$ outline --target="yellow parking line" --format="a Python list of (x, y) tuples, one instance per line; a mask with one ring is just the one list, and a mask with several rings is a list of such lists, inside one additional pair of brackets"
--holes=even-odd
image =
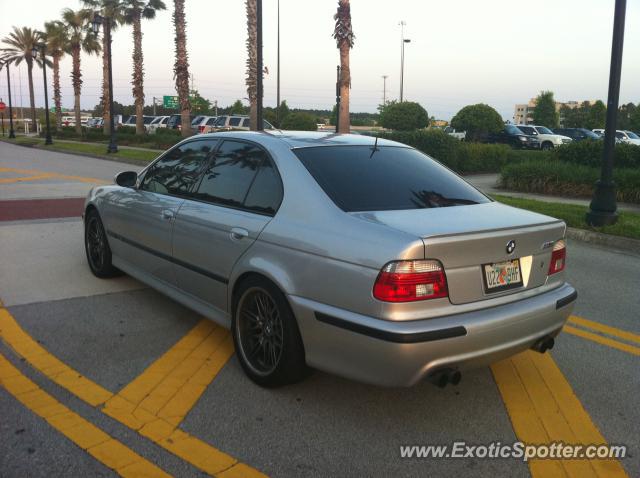
[(0, 184), (11, 184), (15, 183), (33, 181), (45, 179), (50, 179), (54, 177), (54, 175), (50, 173), (41, 174), (30, 176), (14, 178), (0, 178)]
[[(510, 417), (515, 433), (519, 440), (528, 444), (537, 444), (559, 442), (588, 445), (607, 443), (573, 391), (570, 385), (549, 354), (540, 354), (529, 350), (508, 359), (495, 363), (491, 367), (495, 379)], [(553, 476), (569, 476), (626, 477), (627, 475), (619, 461), (614, 459), (602, 460), (544, 460), (534, 459), (528, 462), (533, 478)]]
[(4, 356), (0, 353), (0, 384), (13, 396), (26, 407), (47, 421), (51, 426), (103, 464), (112, 469), (121, 476), (128, 477), (166, 477), (170, 476), (158, 467), (133, 451), (59, 402), (49, 394), (45, 392), (10, 363)]
[(637, 347), (624, 343), (584, 330), (567, 325), (564, 325), (563, 331), (600, 344), (608, 346), (633, 355), (640, 356), (640, 347)]
[[(0, 337), (31, 364), (61, 386), (86, 402), (95, 405), (108, 402), (101, 411), (199, 469), (209, 474), (226, 478), (244, 477), (257, 478), (265, 475), (193, 436), (178, 429), (175, 415), (169, 421), (146, 410), (138, 405), (146, 395), (136, 403), (120, 395), (115, 396), (69, 367), (48, 352), (23, 330), (0, 301)], [(196, 327), (142, 374), (150, 370), (161, 373), (160, 377), (147, 373), (147, 380), (155, 385), (145, 385), (140, 381), (134, 380), (129, 390), (139, 392), (131, 396), (139, 397), (142, 390), (152, 391), (159, 384), (188, 357), (195, 358), (205, 353), (205, 347), (200, 345), (212, 334), (221, 327), (201, 321)], [(213, 379), (232, 353), (233, 348), (229, 338), (225, 337), (217, 350), (207, 350), (205, 362), (187, 379), (195, 385), (204, 383), (209, 377)], [(174, 399), (190, 405), (189, 410), (200, 395), (195, 396), (187, 386), (184, 399), (178, 392), (168, 400), (165, 407)], [(206, 366), (212, 366), (211, 370), (204, 373)], [(57, 377), (63, 370), (63, 380)], [(187, 408), (183, 405), (178, 414)], [(169, 407), (166, 412), (174, 412)]]
[(640, 335), (636, 334), (613, 327), (576, 316), (571, 316), (568, 321), (573, 324), (588, 328), (615, 337), (632, 342), (640, 343)]
[(4, 178), (0, 179), (0, 183), (8, 183), (33, 180), (46, 178), (61, 179), (65, 179), (80, 182), (102, 184), (108, 184), (109, 182), (102, 179), (71, 175), (67, 175), (53, 172), (49, 172), (37, 170), (14, 168), (5, 168), (0, 168), (0, 172), (10, 172), (27, 175), (29, 177), (21, 178)]

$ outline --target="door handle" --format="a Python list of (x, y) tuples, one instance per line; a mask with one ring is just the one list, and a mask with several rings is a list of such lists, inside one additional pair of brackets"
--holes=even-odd
[(162, 213), (162, 218), (168, 220), (172, 220), (175, 216), (174, 212), (171, 210), (163, 210)]
[(233, 227), (231, 230), (230, 235), (231, 239), (235, 241), (239, 241), (243, 239), (244, 238), (248, 237), (249, 233), (246, 229)]

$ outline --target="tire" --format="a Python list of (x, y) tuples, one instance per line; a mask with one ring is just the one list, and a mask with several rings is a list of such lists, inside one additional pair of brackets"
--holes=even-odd
[(85, 232), (84, 237), (86, 257), (91, 271), (96, 277), (103, 278), (109, 278), (121, 275), (121, 272), (112, 265), (112, 254), (103, 225), (97, 210), (92, 209), (87, 212), (85, 219)]
[(309, 371), (305, 361), (304, 348), (296, 320), (284, 295), (273, 283), (259, 276), (251, 276), (240, 284), (234, 296), (233, 305), (232, 332), (236, 354), (245, 373), (252, 381), (261, 386), (269, 388), (295, 383), (305, 378)]
[(547, 151), (553, 149), (553, 144), (549, 142), (543, 142), (541, 148), (542, 150)]

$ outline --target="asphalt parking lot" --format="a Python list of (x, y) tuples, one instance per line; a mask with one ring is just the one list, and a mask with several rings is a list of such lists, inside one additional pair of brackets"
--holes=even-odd
[[(103, 281), (92, 276), (85, 262), (79, 200), (91, 186), (110, 182), (117, 171), (137, 168), (130, 165), (15, 146), (0, 142), (0, 435), (0, 476), (275, 476), (640, 476), (640, 448), (637, 437), (640, 385), (639, 256), (576, 242), (569, 242), (568, 277), (580, 293), (573, 316), (550, 354), (525, 353), (487, 368), (465, 373), (459, 386), (440, 389), (426, 382), (410, 389), (374, 388), (316, 371), (303, 383), (275, 390), (261, 389), (247, 379), (235, 359), (229, 333), (127, 276)], [(602, 460), (535, 460), (528, 463), (512, 458), (400, 458), (401, 445), (450, 445), (457, 440), (478, 446), (498, 442), (612, 444), (628, 446), (626, 458)]]

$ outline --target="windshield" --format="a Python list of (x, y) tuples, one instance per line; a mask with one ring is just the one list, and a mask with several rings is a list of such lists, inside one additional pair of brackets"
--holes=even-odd
[(321, 187), (337, 206), (347, 212), (419, 209), (477, 204), (491, 202), (488, 198), (436, 161), (416, 150), (404, 147), (378, 147), (374, 153), (371, 146), (326, 146), (298, 148), (293, 151)]
[(516, 135), (520, 135), (524, 133), (519, 129), (519, 128), (512, 125), (509, 125), (505, 127), (505, 131), (509, 134)]
[(539, 134), (554, 134), (552, 131), (547, 128), (543, 126), (539, 126), (535, 128)]
[(629, 138), (634, 139), (640, 139), (640, 137), (636, 134), (635, 133), (630, 131), (626, 131), (627, 134)]

